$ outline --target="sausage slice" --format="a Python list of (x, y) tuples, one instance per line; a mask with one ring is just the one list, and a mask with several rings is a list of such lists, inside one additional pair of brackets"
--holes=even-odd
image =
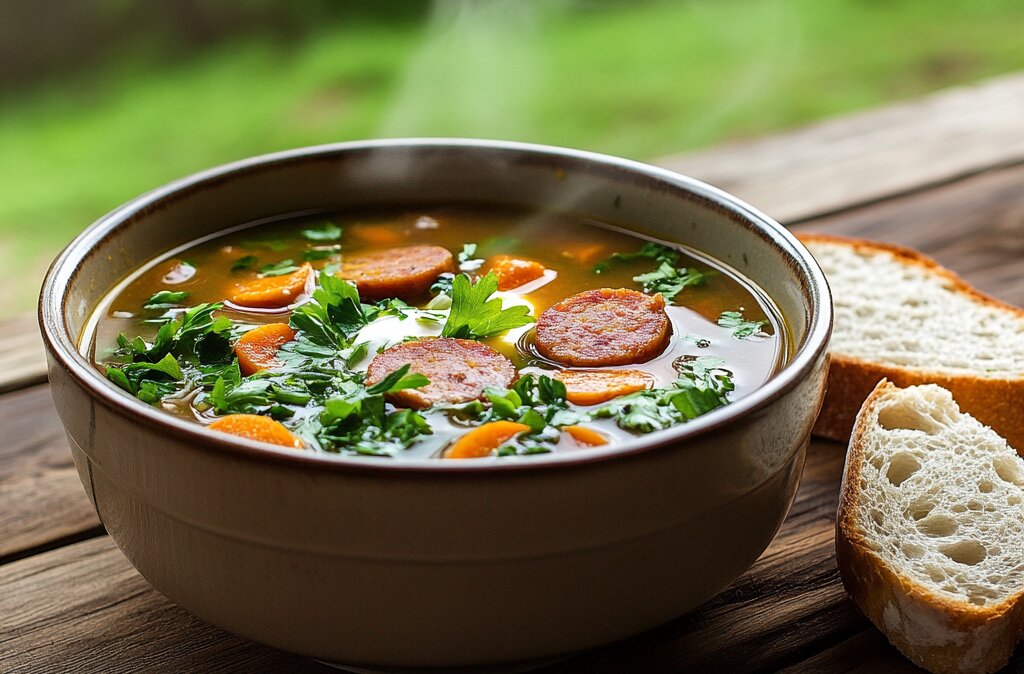
[(420, 409), (441, 403), (459, 403), (481, 398), (486, 387), (506, 388), (515, 380), (516, 370), (510, 361), (492, 348), (472, 340), (445, 338), (425, 338), (396, 345), (377, 355), (368, 367), (366, 380), (368, 385), (377, 383), (390, 373), (409, 363), (411, 372), (422, 373), (430, 380), (430, 384), (419, 389), (407, 389), (389, 395), (389, 401), (398, 406)]
[(660, 294), (650, 296), (633, 290), (604, 288), (582, 292), (565, 299), (543, 312), (537, 321), (535, 341), (538, 351), (544, 356), (558, 362), (574, 366), (613, 366), (647, 361), (660, 353), (666, 346), (670, 333), (670, 323), (665, 310), (665, 301)]
[(440, 274), (455, 271), (452, 255), (447, 249), (429, 245), (413, 245), (379, 250), (343, 257), (341, 270), (337, 273), (340, 277), (354, 282), (363, 297), (374, 299), (398, 298), (405, 299), (414, 299), (425, 294)]

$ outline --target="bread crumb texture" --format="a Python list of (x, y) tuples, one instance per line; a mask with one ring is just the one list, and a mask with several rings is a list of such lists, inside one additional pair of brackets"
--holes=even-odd
[[(927, 385), (900, 389), (891, 388), (871, 411), (863, 438), (863, 456), (853, 519), (862, 529), (863, 543), (907, 579), (951, 600), (982, 607), (999, 603), (1019, 593), (1024, 585), (1024, 461), (994, 432), (960, 410), (948, 391), (937, 386)], [(889, 610), (886, 619), (894, 618), (895, 611)]]
[(832, 288), (835, 310), (835, 327), (832, 338), (832, 351), (844, 355), (901, 367), (993, 378), (1017, 378), (1024, 374), (1024, 317), (998, 304), (992, 304), (965, 290), (955, 277), (918, 261), (912, 263), (883, 248), (851, 246), (848, 242), (812, 240), (805, 243), (824, 271)]

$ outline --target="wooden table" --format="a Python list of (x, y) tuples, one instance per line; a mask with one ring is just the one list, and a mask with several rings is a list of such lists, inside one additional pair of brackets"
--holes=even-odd
[[(794, 227), (875, 238), (919, 247), (985, 291), (1009, 302), (1024, 305), (1024, 76), (1015, 75), (774, 137), (664, 160), (660, 163), (723, 186)], [(314, 662), (244, 640), (202, 622), (166, 600), (136, 573), (102, 529), (81, 488), (47, 388), (34, 318), (23, 316), (0, 326), (0, 672), (330, 671)], [(758, 562), (726, 591), (691, 614), (627, 640), (578, 655), (548, 668), (546, 672), (723, 671), (838, 671), (913, 670), (845, 597), (833, 559), (833, 528), (844, 446), (817, 440), (812, 444), (798, 497), (782, 530)], [(1011, 667), (1024, 671), (1024, 655), (1018, 655)]]

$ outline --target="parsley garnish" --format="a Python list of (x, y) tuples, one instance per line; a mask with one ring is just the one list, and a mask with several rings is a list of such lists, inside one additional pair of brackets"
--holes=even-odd
[(164, 290), (156, 293), (149, 298), (143, 305), (145, 309), (165, 309), (174, 307), (179, 305), (189, 297), (189, 293), (185, 291), (174, 291)]
[(493, 273), (489, 273), (474, 284), (466, 274), (460, 274), (454, 278), (452, 288), (452, 305), (450, 314), (442, 329), (442, 336), (469, 339), (483, 339), (534, 322), (527, 306), (517, 305), (504, 309), (500, 298), (491, 298), (497, 289), (498, 279)]
[(287, 259), (273, 264), (264, 265), (260, 270), (260, 274), (265, 277), (271, 277), (283, 275), (298, 271), (301, 267), (295, 265), (293, 259)]
[(660, 292), (667, 302), (672, 302), (683, 289), (690, 286), (699, 286), (706, 283), (705, 275), (696, 269), (690, 268), (676, 268), (670, 263), (664, 260), (655, 271), (633, 277), (634, 281), (641, 283), (645, 293), (653, 293)]
[(465, 271), (472, 271), (477, 269), (483, 265), (484, 259), (476, 257), (478, 247), (476, 243), (465, 243), (462, 250), (457, 256), (460, 270)]
[(660, 263), (668, 263), (673, 266), (677, 261), (680, 255), (679, 251), (659, 243), (651, 242), (646, 242), (636, 252), (630, 253), (615, 252), (608, 258), (596, 264), (593, 271), (598, 274), (607, 272), (615, 262), (630, 262), (642, 258), (652, 259)]
[(332, 246), (326, 246), (307, 248), (302, 253), (303, 261), (316, 261), (330, 258), (338, 256), (340, 251), (340, 246), (336, 245)]
[(232, 272), (247, 270), (252, 268), (258, 260), (257, 256), (253, 255), (247, 255), (238, 259), (232, 264), (231, 269)]
[(321, 242), (332, 241), (336, 241), (341, 238), (343, 231), (340, 227), (332, 223), (327, 223), (320, 229), (302, 229), (301, 234), (306, 240)]
[(749, 321), (743, 318), (742, 314), (737, 311), (726, 311), (721, 314), (717, 322), (719, 326), (731, 329), (733, 337), (739, 339), (745, 339), (754, 336), (764, 335), (763, 328), (768, 322), (764, 320), (756, 321)]

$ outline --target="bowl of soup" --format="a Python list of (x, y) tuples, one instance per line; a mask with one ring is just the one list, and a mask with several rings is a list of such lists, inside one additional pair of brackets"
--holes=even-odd
[(791, 505), (825, 384), (832, 307), (823, 274), (800, 243), (775, 221), (720, 190), (662, 169), (588, 152), (505, 142), (427, 139), (345, 143), (272, 154), (205, 171), (144, 194), (93, 223), (60, 254), (46, 277), (39, 305), (51, 385), (83, 485), (107, 530), (133, 565), (164, 595), (212, 624), (272, 646), (334, 663), (375, 668), (494, 666), (556, 657), (636, 634), (689, 611), (732, 583), (767, 547)]

